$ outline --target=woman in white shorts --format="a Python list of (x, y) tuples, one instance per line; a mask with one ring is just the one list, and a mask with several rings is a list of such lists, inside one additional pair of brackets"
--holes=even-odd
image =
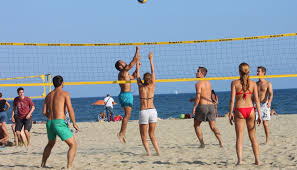
[(140, 77), (140, 75), (139, 68), (140, 70), (140, 62), (141, 61), (137, 60), (136, 70), (137, 74), (137, 82), (139, 89), (140, 102), (139, 123), (140, 134), (141, 136), (142, 142), (144, 146), (148, 156), (151, 156), (150, 152), (149, 145), (146, 139), (147, 139), (147, 131), (148, 131), (151, 141), (159, 157), (160, 153), (159, 148), (157, 140), (155, 136), (155, 129), (157, 121), (158, 116), (153, 102), (155, 89), (155, 74), (153, 60), (153, 54), (154, 53), (150, 52), (148, 57), (150, 62), (151, 68), (151, 73), (145, 73), (143, 77), (144, 82), (143, 83)]

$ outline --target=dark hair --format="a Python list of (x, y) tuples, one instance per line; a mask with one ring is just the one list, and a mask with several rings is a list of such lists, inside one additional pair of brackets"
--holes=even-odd
[(265, 76), (266, 74), (266, 68), (263, 66), (259, 66), (258, 69), (261, 69), (262, 73), (263, 71)]
[(115, 64), (115, 67), (118, 71), (122, 71), (120, 69), (121, 64), (119, 59)]
[(0, 99), (2, 97), (2, 93), (0, 91)]
[(152, 82), (152, 77), (151, 73), (147, 72), (148, 73), (145, 73), (143, 77), (144, 83), (144, 85), (148, 85), (152, 83), (153, 81)]
[[(212, 90), (211, 93), (212, 94), (214, 94), (215, 98), (218, 97), (217, 96), (214, 90)], [(211, 94), (211, 99), (213, 103), (214, 101), (215, 103), (215, 99), (214, 100)]]
[(200, 67), (199, 65), (198, 71), (199, 69), (204, 76), (204, 78), (207, 74), (207, 69), (204, 67)]
[(216, 94), (214, 90), (213, 90), (210, 92), (216, 96)]
[(111, 95), (109, 94), (106, 95), (107, 97)]
[(61, 86), (61, 85), (63, 82), (63, 77), (59, 75), (55, 76), (53, 79), (53, 83), (55, 88)]
[(19, 91), (23, 90), (24, 92), (24, 88), (23, 87), (19, 87), (17, 90), (17, 93), (19, 93)]

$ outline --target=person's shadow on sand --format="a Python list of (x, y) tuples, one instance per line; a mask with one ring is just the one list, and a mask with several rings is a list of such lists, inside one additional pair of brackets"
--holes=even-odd
[(198, 161), (192, 161), (194, 162), (186, 161), (181, 161), (176, 163), (180, 163), (193, 164), (206, 165), (211, 165), (207, 163), (206, 162)]

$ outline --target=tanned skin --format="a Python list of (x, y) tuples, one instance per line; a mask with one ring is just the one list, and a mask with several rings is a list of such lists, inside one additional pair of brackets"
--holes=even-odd
[[(136, 63), (138, 57), (140, 61), (139, 49), (140, 48), (136, 46), (136, 51), (134, 56), (132, 60), (128, 66), (124, 61), (120, 61), (121, 65), (120, 67), (120, 71), (118, 74), (118, 80), (120, 81), (125, 80), (123, 81), (128, 81), (136, 79), (136, 72), (135, 72), (131, 75), (130, 76), (129, 72), (134, 66)], [(132, 109), (133, 108), (129, 106), (125, 106), (124, 108), (125, 114), (124, 119), (123, 117), (121, 128), (119, 134), (118, 132), (118, 137), (121, 142), (122, 143), (126, 143), (126, 139), (125, 137), (128, 120), (129, 120), (131, 115)], [(131, 90), (131, 83), (125, 83), (123, 84), (119, 84), (119, 85), (121, 89), (121, 93), (124, 92), (130, 92)]]
[[(71, 121), (72, 119), (73, 126), (76, 130), (77, 133), (79, 131), (79, 127), (77, 126), (75, 118), (75, 114), (71, 103), (71, 99), (69, 93), (63, 90), (63, 82), (62, 85), (56, 88), (46, 96), (43, 107), (43, 113), (47, 118), (48, 120), (61, 119), (65, 120), (65, 111), (67, 107), (69, 114)], [(67, 156), (68, 161), (67, 162), (67, 168), (72, 168), (72, 163), (74, 159), (76, 152), (77, 144), (75, 139), (73, 135), (72, 137), (64, 141), (68, 144), (69, 148)], [(56, 142), (56, 139), (51, 141), (49, 140), (47, 145), (44, 150), (41, 166), (41, 167), (45, 167), (46, 166), (46, 162), (48, 158), (50, 155), (51, 151), (54, 146)]]
[[(210, 82), (207, 80), (200, 80), (200, 81), (196, 83), (195, 88), (196, 86), (196, 95), (193, 108), (192, 113), (194, 116), (196, 113), (196, 109), (198, 105), (210, 104), (214, 104), (213, 103), (211, 99), (211, 92), (212, 88)], [(200, 125), (202, 122), (203, 121), (195, 120), (194, 118), (194, 127), (196, 135), (200, 142), (200, 147), (204, 149), (205, 145), (203, 139), (202, 131), (201, 130)], [(219, 132), (217, 128), (216, 129), (216, 125), (215, 121), (209, 121), (209, 125), (211, 129), (215, 135), (219, 142), (221, 148), (222, 146), (223, 148), (223, 143)], [(203, 78), (205, 77), (203, 73), (202, 74), (201, 69), (198, 69), (196, 75), (197, 78)], [(193, 99), (190, 100), (193, 101)]]
[[(257, 83), (258, 92), (259, 96), (260, 103), (262, 103), (262, 104), (267, 102), (267, 107), (270, 108), (271, 108), (271, 103), (273, 99), (273, 91), (272, 84), (268, 81), (263, 78), (260, 78)], [(268, 120), (263, 120), (263, 124), (266, 137), (266, 144), (270, 143), (269, 142), (270, 132), (268, 121)], [(257, 71), (257, 75), (260, 76), (264, 76), (266, 73), (261, 70), (263, 69), (258, 68)]]

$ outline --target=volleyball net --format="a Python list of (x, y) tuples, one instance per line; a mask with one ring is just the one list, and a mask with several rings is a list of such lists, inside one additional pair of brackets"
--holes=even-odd
[[(266, 78), (293, 77), (297, 77), (297, 33), (236, 38), (219, 39), (169, 42), (120, 43), (75, 44), (55, 44), (33, 43), (0, 43), (1, 72), (0, 75), (0, 90), (20, 86), (26, 86), (41, 89), (40, 94), (35, 96), (44, 97), (44, 94), (50, 90), (50, 82), (46, 78), (45, 74), (49, 73), (53, 76), (60, 75), (64, 76), (65, 85), (86, 85), (127, 83), (123, 81), (117, 81), (118, 73), (114, 66), (116, 60), (122, 60), (128, 63), (132, 60), (135, 52), (135, 46), (140, 46), (141, 64), (141, 74), (150, 71), (150, 65), (147, 56), (150, 50), (154, 55), (154, 60), (157, 82), (175, 82), (196, 81), (201, 79), (195, 79), (195, 74), (199, 65), (208, 68), (207, 80), (223, 80), (238, 79), (238, 65), (243, 62), (249, 63), (251, 69), (251, 75), (256, 75), (256, 70), (258, 66), (263, 66), (267, 68)], [(28, 77), (28, 75), (43, 75), (44, 77), (35, 78), (13, 79), (7, 80), (4, 78), (23, 77)], [(132, 68), (131, 74), (136, 69)]]

